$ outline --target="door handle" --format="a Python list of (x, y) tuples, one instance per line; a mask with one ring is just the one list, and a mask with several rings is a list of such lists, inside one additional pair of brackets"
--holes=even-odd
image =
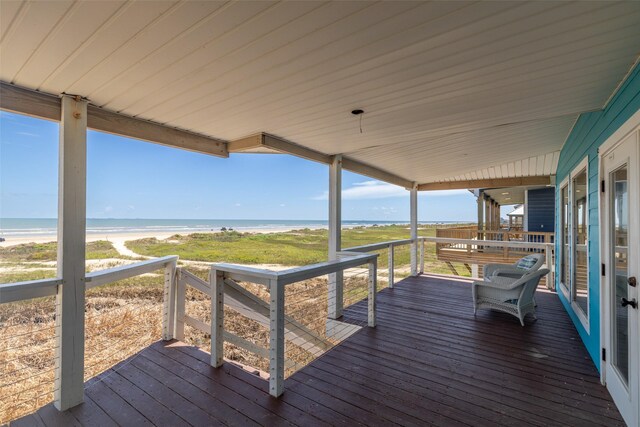
[(627, 300), (627, 299), (623, 297), (621, 300), (621, 303), (622, 307), (627, 307), (625, 306), (629, 305), (635, 309), (637, 308), (637, 302), (635, 298), (631, 300)]
[(634, 287), (638, 286), (637, 285), (637, 282), (636, 277), (632, 276), (628, 278), (628, 282), (629, 286)]

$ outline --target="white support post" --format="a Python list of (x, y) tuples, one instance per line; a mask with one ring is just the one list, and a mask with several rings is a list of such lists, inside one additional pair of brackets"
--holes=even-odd
[(59, 154), (58, 236), (57, 275), (63, 282), (58, 288), (56, 300), (56, 353), (54, 397), (55, 407), (62, 412), (83, 402), (84, 387), (85, 293), (86, 177), (87, 100), (65, 95), (61, 100), (61, 112)]
[(177, 282), (176, 290), (175, 329), (174, 338), (180, 341), (184, 341), (185, 336), (184, 331), (184, 327), (185, 325), (184, 320), (185, 316), (186, 294), (186, 285), (184, 280), (181, 278)]
[[(485, 195), (484, 203), (485, 207), (485, 231), (489, 231), (492, 230), (491, 213), (491, 206), (490, 199)], [(485, 240), (492, 240), (489, 238), (487, 233), (485, 233), (484, 241)]]
[(376, 327), (376, 307), (377, 285), (377, 258), (374, 258), (369, 264), (368, 291), (368, 327)]
[(418, 209), (417, 208), (417, 196), (418, 194), (417, 185), (413, 185), (415, 186), (410, 190), (410, 237), (412, 241), (411, 248), (411, 276), (414, 277), (418, 275), (417, 258), (417, 225), (418, 221), (417, 216)]
[(394, 284), (394, 246), (395, 245), (391, 244), (388, 247), (388, 277), (389, 288), (393, 288)]
[(420, 238), (420, 252), (419, 256), (420, 260), (420, 271), (419, 269), (420, 274), (424, 274), (425, 262), (425, 241), (423, 237), (421, 240)]
[(212, 269), (209, 276), (211, 292), (211, 366), (218, 367), (223, 364), (224, 350), (224, 277), (223, 272)]
[(163, 340), (168, 341), (175, 338), (176, 291), (177, 285), (177, 262), (174, 261), (167, 264), (165, 268), (164, 294), (163, 303)]
[[(329, 220), (328, 253), (330, 261), (338, 259), (337, 255), (341, 248), (341, 193), (342, 157), (339, 155), (334, 156), (330, 165), (329, 182)], [(328, 302), (328, 317), (331, 319), (337, 319), (341, 317), (343, 312), (343, 270), (329, 275)]]
[(477, 224), (478, 230), (483, 230), (484, 224), (484, 194), (483, 192), (479, 192), (477, 202)]
[(278, 397), (284, 392), (284, 362), (285, 342), (284, 338), (285, 330), (285, 314), (284, 305), (285, 303), (284, 286), (279, 283), (277, 279), (272, 279), (269, 284), (270, 294), (270, 346), (269, 355), (270, 359), (269, 368), (269, 392), (273, 397)]

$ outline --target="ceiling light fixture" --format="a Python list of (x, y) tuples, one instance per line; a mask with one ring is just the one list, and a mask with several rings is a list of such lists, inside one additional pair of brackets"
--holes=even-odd
[(360, 133), (363, 133), (362, 128), (362, 117), (364, 113), (364, 110), (360, 109), (355, 109), (351, 111), (351, 113), (352, 115), (359, 116), (359, 127)]
[(507, 192), (504, 192), (500, 194), (504, 195), (508, 195), (511, 193)]

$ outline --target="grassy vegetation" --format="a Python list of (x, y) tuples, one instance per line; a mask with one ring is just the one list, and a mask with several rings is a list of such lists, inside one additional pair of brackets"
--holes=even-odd
[[(33, 243), (17, 245), (4, 248), (0, 248), (0, 259), (4, 262), (43, 261), (55, 261), (57, 257), (57, 242), (49, 242), (47, 243)], [(86, 244), (86, 259), (95, 259), (118, 258), (120, 256), (111, 243), (107, 241), (94, 241)]]
[[(225, 262), (245, 264), (261, 264), (304, 265), (323, 261), (327, 259), (328, 234), (326, 230), (314, 230), (304, 229), (287, 232), (267, 234), (255, 234), (232, 232), (183, 235), (176, 235), (166, 240), (160, 241), (154, 238), (126, 242), (127, 247), (137, 253), (149, 256), (179, 255), (181, 259), (211, 262)], [(405, 224), (379, 227), (360, 227), (342, 230), (342, 247), (346, 248), (385, 241), (405, 239), (409, 238), (409, 229)], [(424, 226), (419, 229), (420, 236), (435, 236), (435, 226)], [(399, 250), (400, 257), (395, 261), (399, 265), (408, 262), (408, 250), (405, 255)], [(387, 262), (381, 259), (382, 265)]]

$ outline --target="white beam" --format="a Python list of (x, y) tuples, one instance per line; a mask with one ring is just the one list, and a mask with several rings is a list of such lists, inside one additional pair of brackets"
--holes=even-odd
[(86, 200), (86, 155), (87, 101), (69, 96), (63, 96), (61, 102), (61, 110), (59, 154), (58, 249), (57, 263), (58, 275), (63, 282), (58, 288), (56, 308), (56, 367), (54, 401), (57, 410), (66, 410), (83, 402), (84, 364), (85, 258)]
[(424, 183), (418, 185), (419, 191), (445, 190), (454, 189), (473, 189), (480, 188), (487, 189), (492, 188), (509, 187), (533, 185), (552, 185), (556, 182), (554, 176), (546, 175), (544, 176), (529, 176), (506, 178), (485, 179), (473, 180)]
[[(332, 158), (329, 170), (329, 218), (328, 253), (330, 261), (338, 259), (338, 254), (341, 250), (341, 195), (342, 183), (341, 179), (342, 167), (342, 158), (339, 154)], [(343, 306), (343, 272), (340, 271), (329, 275), (328, 317), (332, 319), (337, 319), (342, 316)]]
[(418, 211), (417, 203), (418, 204), (417, 198), (418, 192), (417, 186), (415, 184), (410, 191), (410, 237), (413, 242), (411, 245), (411, 276), (418, 276), (417, 237)]
[[(314, 150), (272, 135), (264, 133), (260, 133), (229, 142), (228, 145), (229, 152), (236, 153), (281, 153), (288, 154), (325, 164), (331, 164), (333, 156)], [(409, 189), (413, 186), (412, 182), (406, 179), (388, 172), (344, 156), (342, 156), (342, 168), (346, 170)]]
[[(142, 140), (186, 150), (223, 157), (228, 157), (226, 142), (207, 136), (198, 134), (157, 123), (121, 114), (90, 105), (88, 106), (87, 127), (99, 131)], [(27, 89), (0, 81), (0, 109), (45, 119), (56, 121), (60, 120), (61, 114), (60, 102), (57, 96)]]

